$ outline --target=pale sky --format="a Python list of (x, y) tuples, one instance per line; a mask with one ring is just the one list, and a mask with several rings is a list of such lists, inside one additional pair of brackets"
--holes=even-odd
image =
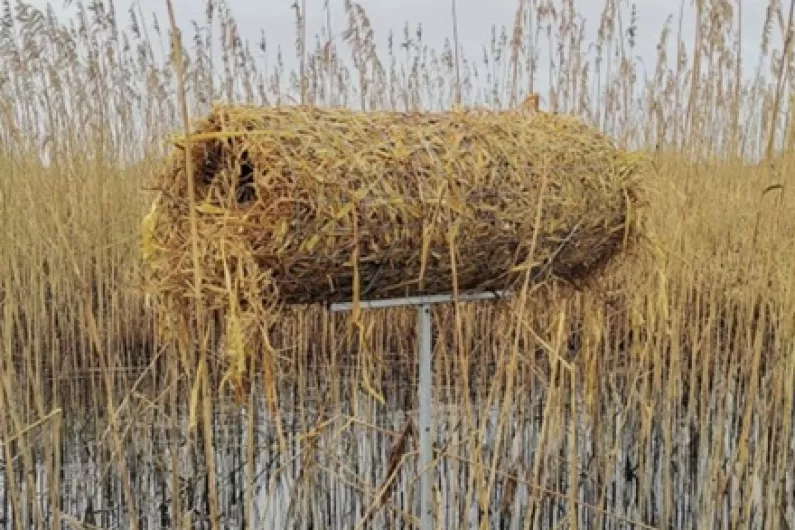
[[(419, 22), (423, 23), (425, 40), (432, 48), (439, 49), (446, 38), (452, 38), (451, 0), (359, 0), (372, 22), (381, 53), (385, 53), (385, 44), (389, 28), (393, 29), (399, 40), (406, 20), (413, 27)], [(244, 38), (256, 43), (259, 39), (260, 31), (264, 30), (270, 50), (275, 52), (277, 44), (282, 46), (287, 69), (291, 70), (295, 64), (295, 23), (291, 0), (227, 0)], [(511, 27), (517, 4), (516, 0), (457, 0), (459, 39), (467, 57), (477, 59), (482, 56), (481, 49), (490, 42), (492, 25)], [(660, 32), (667, 16), (673, 15), (674, 32), (681, 0), (633, 0), (637, 7), (639, 31), (637, 36), (638, 52), (649, 70), (653, 69)], [(767, 0), (742, 0), (743, 16), (744, 63), (749, 73), (757, 65), (760, 39)], [(328, 1), (331, 8), (333, 31), (338, 34), (346, 24), (343, 0), (306, 0), (307, 12), (307, 32), (312, 46), (313, 36), (325, 21), (324, 3)], [(187, 36), (191, 34), (190, 21), (204, 22), (204, 0), (173, 0), (179, 25)], [(167, 25), (166, 0), (115, 0), (118, 14), (126, 27), (128, 19), (127, 10), (136, 3), (145, 14), (156, 13), (162, 25)], [(605, 0), (575, 0), (575, 6), (586, 20), (587, 42), (594, 35)], [(684, 30), (688, 42), (692, 42), (693, 29), (692, 16), (686, 16)], [(51, 4), (66, 15), (74, 8), (63, 9), (64, 0), (51, 0)], [(29, 0), (32, 4), (44, 7), (48, 0)], [(692, 0), (685, 0), (685, 9), (690, 13)], [(738, 0), (730, 0), (735, 6)]]

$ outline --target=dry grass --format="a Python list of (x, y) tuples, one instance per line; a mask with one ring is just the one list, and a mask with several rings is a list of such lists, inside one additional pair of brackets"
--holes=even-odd
[[(463, 112), (447, 114), (366, 113), (324, 109), (249, 107), (219, 108), (195, 126), (190, 157), (195, 175), (201, 262), (211, 309), (229, 307), (226, 297), (216, 296), (242, 268), (244, 277), (231, 280), (243, 303), (250, 305), (257, 299), (280, 298), (296, 304), (350, 300), (354, 293), (350, 282), (357, 264), (364, 298), (379, 298), (452, 291), (449, 268), (456, 260), (457, 284), (462, 291), (514, 288), (523, 269), (531, 269), (535, 280), (551, 276), (574, 282), (588, 278), (596, 267), (609, 260), (637, 229), (632, 212), (641, 209), (643, 159), (617, 149), (597, 131), (567, 117), (541, 114), (528, 118)], [(147, 221), (147, 266), (159, 274), (154, 290), (178, 305), (192, 289), (191, 238), (185, 148), (180, 145), (154, 183), (163, 191)], [(450, 250), (450, 230), (456, 230), (455, 248)], [(543, 214), (539, 227), (534, 223), (536, 210)], [(359, 259), (350, 259), (356, 247)]]
[[(578, 286), (591, 279), (639, 237), (644, 179), (650, 179), (648, 159), (617, 148), (597, 130), (569, 117), (540, 113), (529, 115), (474, 112), (432, 113), (360, 112), (338, 109), (236, 106), (214, 108), (212, 113), (194, 125), (190, 152), (180, 143), (153, 183), (162, 191), (144, 222), (144, 260), (164, 342), (176, 342), (197, 315), (193, 304), (198, 266), (202, 273), (202, 307), (228, 322), (227, 351), (231, 365), (245, 366), (245, 353), (265, 347), (254, 328), (240, 329), (243, 322), (271, 327), (285, 304), (303, 304), (430, 294), (520, 289), (526, 275), (535, 291), (550, 279)], [(189, 168), (193, 173), (196, 185), (190, 190)]]
[[(8, 74), (0, 80), (0, 220), (0, 515), (13, 528), (151, 528), (238, 527), (258, 521), (265, 527), (354, 527), (364, 519), (379, 527), (401, 528), (415, 513), (416, 451), (403, 434), (415, 404), (414, 315), (404, 310), (363, 313), (352, 335), (349, 318), (310, 307), (289, 312), (268, 335), (271, 347), (253, 352), (245, 368), (253, 382), (239, 408), (220, 387), (224, 353), (194, 329), (177, 349), (155, 341), (155, 317), (141, 292), (139, 227), (154, 194), (144, 188), (166, 152), (160, 140), (185, 127), (179, 93), (190, 116), (204, 115), (214, 99), (256, 104), (291, 103), (407, 111), (447, 108), (456, 103), (506, 108), (529, 92), (539, 92), (546, 111), (576, 114), (631, 147), (652, 153), (659, 171), (647, 222), (658, 242), (655, 254), (613, 271), (595, 290), (574, 294), (553, 288), (509, 302), (439, 309), (435, 313), (435, 382), (441, 413), (436, 443), (439, 515), (448, 529), (466, 526), (521, 528), (627, 526), (662, 528), (792, 528), (795, 524), (795, 442), (792, 382), (795, 378), (795, 201), (788, 186), (795, 126), (790, 114), (792, 6), (770, 3), (756, 77), (741, 77), (743, 2), (697, 1), (697, 35), (678, 34), (676, 18), (661, 28), (658, 64), (644, 71), (634, 58), (634, 15), (623, 3), (606, 3), (594, 48), (584, 41), (574, 2), (520, 2), (515, 28), (496, 30), (482, 63), (449, 48), (428, 49), (418, 28), (393, 37), (390, 48), (377, 54), (365, 11), (347, 3), (348, 28), (325, 27), (313, 49), (304, 37), (303, 7), (296, 10), (301, 72), (285, 72), (279, 58), (243, 45), (228, 9), (219, 1), (183, 44), (184, 70), (173, 59), (164, 27), (144, 26), (144, 12), (116, 13), (100, 1), (67, 23), (28, 7), (3, 5), (0, 53)], [(282, 407), (267, 409), (261, 395), (272, 382)], [(185, 93), (173, 71), (184, 72)], [(343, 41), (328, 39), (342, 28)]]

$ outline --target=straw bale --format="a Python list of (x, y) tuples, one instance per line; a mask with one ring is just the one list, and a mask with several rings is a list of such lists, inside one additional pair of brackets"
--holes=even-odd
[[(557, 278), (574, 283), (589, 278), (621, 251), (627, 239), (637, 233), (643, 157), (616, 147), (611, 140), (573, 117), (540, 113), (529, 115), (461, 110), (445, 113), (360, 112), (336, 108), (227, 106), (215, 105), (210, 114), (194, 124), (190, 155), (195, 175), (200, 259), (205, 283), (203, 292), (209, 308), (228, 308), (230, 291), (237, 292), (237, 304), (266, 303), (300, 304), (349, 300), (355, 295), (354, 278), (358, 273), (358, 297), (366, 299), (453, 292), (453, 264), (459, 292), (515, 288), (529, 270), (534, 283)], [(184, 301), (192, 296), (193, 271), (185, 146), (180, 144), (156, 179), (161, 193), (146, 222), (146, 258), (156, 295)]]

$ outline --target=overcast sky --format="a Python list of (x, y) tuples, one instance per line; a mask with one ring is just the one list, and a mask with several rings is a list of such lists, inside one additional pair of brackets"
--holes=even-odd
[[(406, 21), (413, 29), (418, 22), (423, 24), (425, 43), (439, 51), (446, 38), (452, 38), (451, 0), (358, 0), (372, 21), (380, 55), (386, 53), (386, 39), (391, 28), (399, 43)], [(296, 67), (295, 48), (295, 16), (292, 8), (293, 0), (227, 0), (244, 39), (256, 44), (264, 30), (271, 57), (279, 44), (282, 48), (285, 65), (288, 72)], [(480, 62), (483, 47), (489, 45), (493, 25), (512, 27), (517, 0), (457, 0), (459, 40), (467, 57)], [(638, 18), (637, 52), (650, 76), (656, 60), (656, 46), (666, 17), (673, 16), (673, 28), (675, 32), (681, 0), (634, 0)], [(743, 65), (747, 76), (752, 77), (759, 58), (759, 47), (767, 0), (743, 0)], [(331, 9), (333, 33), (338, 35), (347, 24), (343, 0), (306, 0), (307, 14), (307, 32), (310, 50), (314, 47), (314, 37), (326, 20), (324, 5), (327, 1)], [(150, 20), (154, 12), (162, 26), (168, 23), (166, 0), (114, 0), (123, 26), (128, 26), (130, 6), (137, 4)], [(204, 0), (173, 0), (179, 24), (188, 38), (192, 35), (191, 21), (204, 22)], [(605, 0), (575, 0), (575, 6), (585, 19), (588, 44), (593, 41)], [(683, 30), (690, 49), (693, 36), (693, 0), (684, 0), (686, 12)], [(67, 18), (75, 8), (63, 8), (65, 0), (27, 0), (42, 7), (49, 3)], [(674, 57), (674, 35), (671, 35), (669, 57)], [(776, 31), (773, 45), (780, 46), (781, 39)], [(543, 59), (540, 73), (543, 78)], [(729, 0), (734, 6), (738, 0)]]
[[(448, 37), (452, 36), (451, 0), (358, 0), (370, 17), (379, 42), (384, 42), (390, 27), (399, 35), (406, 20), (412, 25), (422, 21), (428, 43), (436, 48)], [(286, 58), (291, 59), (294, 48), (294, 13), (291, 8), (292, 0), (226, 0), (239, 24), (243, 36), (256, 42), (263, 29), (271, 46), (282, 45), (286, 52)], [(516, 0), (457, 0), (459, 38), (468, 56), (479, 56), (481, 47), (489, 43), (492, 25), (511, 27), (517, 4)], [(645, 61), (653, 61), (657, 41), (666, 16), (678, 14), (680, 0), (634, 0), (639, 18), (638, 49)], [(745, 55), (746, 63), (755, 63), (758, 57), (760, 38), (767, 0), (743, 0)], [(325, 20), (324, 3), (328, 1), (332, 11), (332, 22), (336, 33), (345, 26), (344, 0), (306, 0), (308, 35), (313, 35)], [(180, 26), (190, 33), (188, 24), (191, 20), (204, 21), (204, 0), (173, 0)], [(165, 0), (116, 0), (115, 4), (126, 25), (128, 8), (136, 2), (145, 13), (156, 13), (163, 24), (167, 21)], [(590, 37), (595, 30), (605, 0), (576, 0), (575, 5), (586, 20)], [(51, 4), (66, 15), (72, 10), (63, 8), (64, 0), (51, 0)], [(686, 34), (692, 35), (692, 17), (687, 17)], [(31, 0), (34, 5), (45, 6), (48, 0)], [(691, 0), (684, 0), (689, 7)]]

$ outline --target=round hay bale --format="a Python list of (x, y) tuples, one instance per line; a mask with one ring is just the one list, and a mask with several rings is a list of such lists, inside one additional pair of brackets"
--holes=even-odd
[[(243, 306), (256, 300), (287, 304), (326, 303), (359, 297), (365, 299), (453, 292), (455, 270), (458, 292), (511, 289), (529, 273), (533, 283), (559, 278), (573, 283), (589, 278), (609, 261), (637, 231), (643, 157), (617, 148), (607, 137), (572, 117), (541, 113), (530, 115), (460, 111), (441, 113), (358, 112), (350, 110), (294, 107), (217, 106), (194, 127), (190, 155), (195, 174), (200, 259), (205, 283), (203, 293), (208, 309), (228, 307), (232, 290)], [(193, 269), (185, 147), (176, 150), (167, 166), (156, 176), (161, 195), (147, 219), (147, 265), (156, 295), (184, 301), (193, 295)]]

